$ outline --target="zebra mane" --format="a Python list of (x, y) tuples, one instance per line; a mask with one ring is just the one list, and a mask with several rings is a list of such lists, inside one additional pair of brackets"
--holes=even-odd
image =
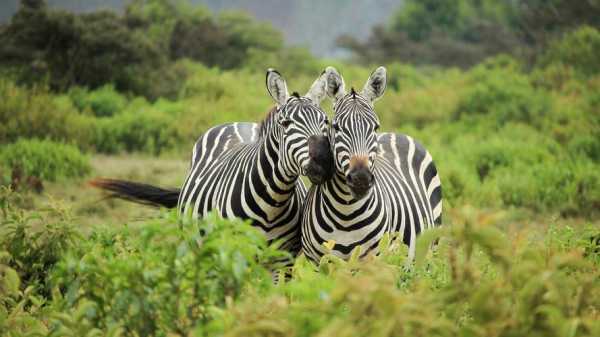
[(263, 138), (269, 130), (270, 126), (275, 122), (275, 117), (277, 113), (277, 108), (275, 105), (274, 107), (270, 109), (266, 116), (260, 124), (259, 131), (259, 138)]

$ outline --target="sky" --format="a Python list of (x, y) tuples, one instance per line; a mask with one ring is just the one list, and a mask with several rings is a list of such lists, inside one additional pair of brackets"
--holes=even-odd
[[(191, 0), (192, 3), (205, 5), (214, 11), (233, 9), (248, 11), (258, 19), (268, 21), (283, 32), (288, 45), (294, 45), (307, 46), (316, 56), (332, 57), (341, 56), (341, 51), (335, 45), (336, 38), (344, 34), (351, 35), (360, 39), (366, 39), (373, 25), (385, 25), (390, 17), (401, 4), (401, 0)], [(51, 7), (71, 10), (79, 12), (110, 8), (119, 11), (123, 9), (128, 0), (46, 0)], [(7, 22), (17, 9), (19, 0), (0, 0), (0, 22)]]

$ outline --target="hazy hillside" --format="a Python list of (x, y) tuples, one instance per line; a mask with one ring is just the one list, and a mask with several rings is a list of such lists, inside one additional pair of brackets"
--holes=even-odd
[[(386, 22), (389, 16), (402, 0), (333, 0), (329, 1), (311, 0), (292, 0), (288, 1), (266, 0), (192, 0), (193, 3), (203, 3), (213, 10), (219, 11), (225, 9), (243, 9), (252, 13), (260, 19), (270, 21), (275, 26), (283, 31), (288, 43), (309, 46), (314, 53), (320, 56), (334, 56), (338, 54), (335, 47), (334, 39), (343, 34), (348, 34), (360, 38), (365, 38), (370, 31), (371, 26)], [(102, 8), (109, 8), (122, 9), (128, 0), (47, 0), (50, 6), (78, 11), (84, 11)], [(0, 22), (6, 22), (17, 9), (19, 0), (3, 0), (0, 4)]]

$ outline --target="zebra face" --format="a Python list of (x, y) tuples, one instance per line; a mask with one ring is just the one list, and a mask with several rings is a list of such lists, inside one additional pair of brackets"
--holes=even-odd
[(301, 97), (297, 94), (293, 94), (279, 112), (279, 123), (283, 129), (282, 144), (280, 148), (283, 152), (280, 158), (285, 158), (288, 167), (299, 173), (308, 177), (313, 184), (320, 184), (331, 177), (333, 173), (333, 167), (331, 149), (328, 138), (328, 120), (326, 114), (307, 97)]
[(287, 85), (279, 73), (270, 69), (267, 73), (267, 87), (271, 95), (278, 104), (277, 113), (277, 123), (281, 131), (280, 135), (279, 158), (284, 169), (291, 175), (306, 175), (313, 184), (321, 184), (333, 176), (333, 161), (328, 136), (329, 129), (327, 115), (319, 107), (320, 100), (324, 97), (320, 90), (326, 83), (325, 72), (318, 78), (305, 96), (295, 93), (290, 96), (287, 92)]
[(374, 168), (378, 150), (378, 139), (376, 131), (379, 127), (379, 121), (370, 103), (352, 89), (351, 93), (338, 100), (334, 108), (335, 114), (332, 125), (332, 137), (334, 160), (336, 171), (344, 177), (353, 197), (359, 199), (366, 195), (375, 182)]
[(333, 153), (336, 172), (344, 178), (354, 198), (359, 199), (365, 196), (374, 184), (376, 177), (374, 173), (375, 164), (378, 153), (378, 137), (377, 133), (380, 123), (373, 107), (373, 102), (382, 95), (385, 89), (386, 77), (386, 69), (380, 66), (370, 77), (361, 93), (356, 93), (353, 88), (349, 94), (344, 94), (344, 83), (339, 74), (328, 79), (328, 87), (336, 90), (328, 90), (328, 95), (334, 99), (334, 111), (335, 115), (332, 122), (330, 141), (333, 145)]

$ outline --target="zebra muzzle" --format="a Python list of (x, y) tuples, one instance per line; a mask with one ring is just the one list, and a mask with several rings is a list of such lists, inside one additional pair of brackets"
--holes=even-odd
[(346, 182), (352, 193), (355, 198), (360, 198), (367, 194), (370, 188), (374, 185), (375, 179), (374, 175), (366, 168), (352, 169), (346, 176)]
[(318, 136), (314, 135), (309, 137), (308, 142), (309, 156), (309, 160), (306, 166), (302, 168), (303, 172), (310, 180), (314, 184), (321, 184), (332, 177), (334, 172), (333, 156), (328, 138), (324, 136)]

